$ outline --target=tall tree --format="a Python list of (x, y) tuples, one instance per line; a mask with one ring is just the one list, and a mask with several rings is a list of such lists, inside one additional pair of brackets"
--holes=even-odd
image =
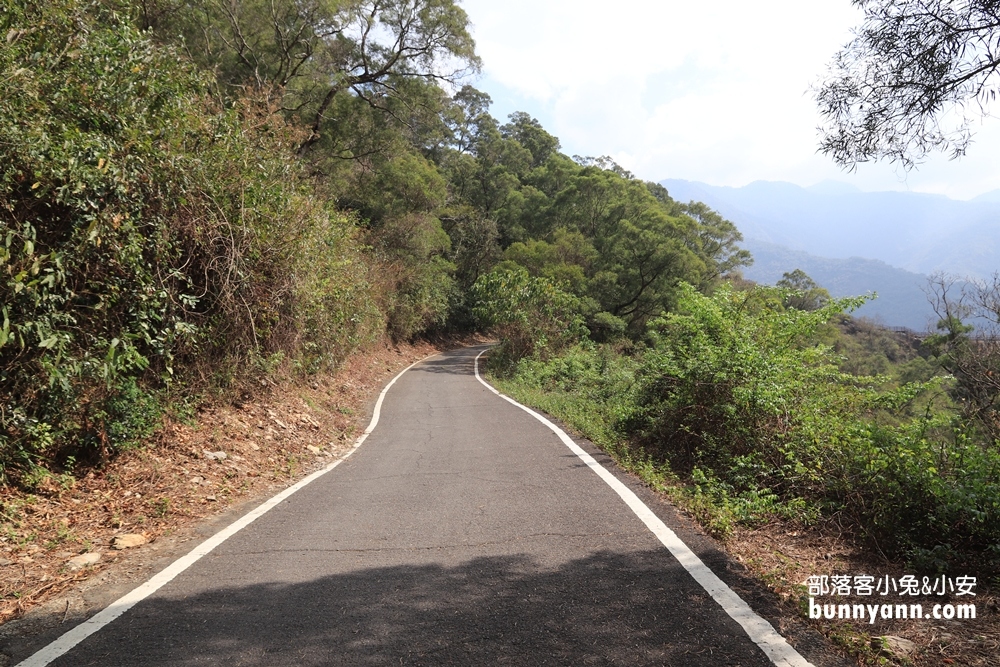
[(817, 284), (810, 276), (800, 269), (796, 269), (790, 272), (785, 272), (781, 279), (775, 285), (787, 291), (782, 302), (785, 307), (805, 311), (814, 311), (826, 305), (830, 300), (830, 295), (828, 291)]
[(552, 153), (561, 147), (558, 139), (544, 130), (539, 121), (524, 112), (517, 111), (509, 115), (509, 123), (499, 128), (504, 138), (515, 140), (530, 152), (532, 156), (532, 168), (537, 167), (544, 163)]
[(817, 92), (817, 100), (824, 119), (820, 149), (845, 167), (872, 160), (887, 159), (908, 168), (924, 159), (931, 151), (944, 150), (956, 157), (964, 154), (971, 140), (970, 122), (987, 114), (987, 105), (994, 100), (1000, 84), (997, 75), (1000, 64), (1000, 0), (852, 0), (864, 13), (864, 18), (853, 39), (835, 57), (825, 80)]
[(329, 113), (339, 95), (350, 93), (384, 113), (394, 113), (387, 100), (405, 97), (409, 80), (454, 84), (480, 66), (468, 28), (468, 17), (454, 0), (195, 0), (187, 3), (174, 0), (143, 0), (141, 14), (145, 21), (166, 38), (182, 38), (193, 60), (216, 70), (222, 83), (238, 86), (274, 87), (281, 92), (286, 109), (304, 119), (310, 131), (302, 146), (302, 151), (321, 141)]
[(703, 203), (692, 201), (687, 204), (683, 204), (672, 199), (663, 185), (653, 182), (646, 182), (645, 186), (654, 197), (673, 215), (685, 215), (697, 221), (694, 232), (687, 239), (687, 246), (705, 262), (706, 267), (699, 285), (703, 287), (709, 287), (723, 276), (735, 270), (753, 264), (753, 259), (749, 251), (739, 248), (738, 243), (743, 241), (743, 237), (734, 223), (726, 219)]

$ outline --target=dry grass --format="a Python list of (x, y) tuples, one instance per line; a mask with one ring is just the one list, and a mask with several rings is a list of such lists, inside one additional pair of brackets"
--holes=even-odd
[[(862, 665), (960, 665), (974, 667), (992, 667), (1000, 663), (1000, 604), (988, 581), (977, 581), (976, 598), (929, 595), (903, 598), (897, 595), (864, 597), (817, 597), (817, 603), (844, 604), (922, 603), (927, 611), (935, 604), (977, 604), (977, 620), (876, 620), (874, 624), (863, 621), (810, 621), (824, 634), (842, 647)], [(907, 574), (922, 575), (899, 564), (877, 559), (832, 525), (805, 528), (791, 524), (777, 522), (758, 528), (739, 528), (724, 544), (728, 552), (779, 595), (788, 615), (807, 616), (808, 593), (805, 583), (811, 575), (868, 575), (897, 578)], [(917, 654), (905, 659), (891, 657), (871, 647), (871, 638), (894, 634), (917, 644)]]

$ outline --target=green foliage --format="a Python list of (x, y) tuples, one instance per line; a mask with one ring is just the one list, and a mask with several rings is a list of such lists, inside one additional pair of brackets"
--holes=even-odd
[(736, 245), (743, 240), (742, 235), (733, 223), (726, 219), (703, 203), (695, 202), (680, 204), (672, 201), (663, 186), (655, 183), (645, 184), (657, 200), (672, 210), (678, 211), (696, 221), (695, 233), (687, 239), (688, 246), (706, 263), (706, 269), (701, 277), (700, 287), (710, 287), (723, 276), (741, 268), (752, 264), (753, 260), (749, 252)]
[(297, 138), (299, 154), (320, 177), (322, 192), (341, 209), (352, 211), (364, 230), (363, 241), (372, 251), (368, 258), (379, 308), (385, 313), (392, 338), (403, 341), (444, 323), (453, 304), (464, 300), (455, 293), (449, 241), (438, 218), (449, 193), (438, 167), (427, 159), (448, 138), (447, 97), (436, 82), (455, 81), (478, 66), (465, 12), (452, 0), (395, 0), (391, 2), (264, 2), (250, 1), (227, 7), (212, 0), (180, 4), (167, 0), (144, 3), (143, 19), (161, 40), (180, 42), (199, 64), (216, 72), (225, 95), (238, 100), (249, 89), (262, 89), (279, 101), (285, 114), (307, 130)]
[(809, 311), (819, 309), (830, 300), (830, 294), (826, 289), (821, 287), (801, 269), (796, 269), (791, 272), (784, 273), (781, 279), (777, 281), (776, 286), (788, 291), (784, 298), (784, 304), (786, 308), (792, 308)]
[(607, 340), (623, 335), (642, 337), (647, 321), (673, 306), (678, 282), (687, 281), (709, 291), (723, 273), (750, 262), (749, 255), (736, 246), (741, 238), (734, 225), (701, 204), (679, 205), (661, 187), (636, 180), (626, 171), (606, 158), (571, 160), (554, 152), (558, 142), (524, 114), (513, 114), (511, 123), (500, 128), (481, 122), (469, 147), (475, 156), (453, 156), (446, 162), (456, 194), (495, 219), (505, 262), (526, 268), (531, 276), (549, 279), (580, 299), (580, 310), (595, 340)]
[[(376, 336), (382, 318), (374, 306), (351, 221), (313, 198), (293, 154), (297, 136), (262, 95), (221, 109), (209, 96), (208, 80), (170, 49), (157, 47), (120, 16), (98, 5), (75, 1), (37, 3), (12, 2), (0, 22), (7, 41), (0, 53), (0, 78), (17, 82), (19, 93), (0, 99), (0, 206), (3, 321), (0, 354), (0, 461), (7, 479), (74, 452), (106, 456), (146, 438), (159, 413), (156, 388), (197, 366), (238, 369), (277, 354), (303, 358), (308, 367), (344, 355), (349, 347)], [(333, 353), (312, 349), (332, 343), (343, 345)]]
[(544, 130), (538, 121), (523, 112), (516, 112), (510, 115), (510, 122), (501, 128), (501, 136), (506, 139), (511, 139), (517, 142), (531, 154), (531, 167), (536, 168), (545, 163), (548, 159), (560, 146), (558, 139)]
[(452, 0), (218, 2), (155, 0), (131, 5), (93, 0), (9, 0), (0, 21), (0, 78), (18, 91), (0, 100), (0, 297), (0, 459), (3, 481), (23, 482), (71, 460), (96, 462), (148, 439), (161, 416), (208, 388), (237, 387), (248, 378), (286, 368), (310, 374), (339, 363), (350, 351), (386, 335), (403, 341), (433, 330), (489, 327), (504, 339), (497, 360), (545, 359), (588, 337), (627, 346), (644, 336), (647, 321), (674, 307), (682, 280), (710, 293), (723, 273), (750, 261), (734, 226), (703, 205), (675, 203), (662, 188), (642, 182), (607, 158), (573, 160), (559, 152), (559, 141), (523, 111), (500, 123), (489, 114), (489, 97), (467, 85), (451, 95), (438, 83), (456, 84), (478, 65), (465, 12)]
[(249, 0), (238, 2), (151, 0), (141, 4), (140, 19), (163, 40), (180, 42), (202, 68), (216, 70), (222, 83), (239, 92), (246, 86), (276, 90), (284, 107), (307, 123), (310, 131), (301, 144), (301, 148), (329, 149), (356, 134), (356, 128), (337, 127), (340, 114), (330, 113), (345, 98), (353, 97), (375, 110), (388, 111), (391, 119), (397, 106), (418, 106), (421, 99), (411, 97), (414, 83), (443, 81), (454, 82), (479, 66), (465, 11), (452, 0), (351, 0), (344, 2), (328, 0), (278, 1)]
[(588, 284), (588, 273), (598, 258), (598, 253), (591, 241), (579, 232), (559, 228), (554, 231), (550, 242), (540, 239), (530, 239), (525, 242), (516, 242), (506, 249), (503, 255), (505, 259), (527, 269), (532, 275), (546, 278), (564, 286), (569, 291), (578, 295), (586, 295)]
[(875, 322), (862, 318), (846, 317), (825, 331), (832, 334), (825, 340), (842, 359), (839, 366), (842, 371), (857, 375), (884, 375), (892, 377), (895, 383), (925, 382), (942, 373), (940, 364), (929, 348), (911, 334), (889, 330)]
[(921, 395), (928, 401), (936, 384), (908, 384), (892, 390), (885, 378), (841, 374), (829, 349), (809, 343), (819, 327), (850, 303), (836, 301), (813, 311), (775, 308), (775, 299), (754, 302), (756, 290), (738, 295), (723, 288), (710, 299), (687, 289), (678, 314), (668, 316), (654, 327), (657, 342), (643, 366), (636, 412), (629, 424), (645, 442), (653, 443), (679, 470), (701, 466), (738, 491), (770, 490), (785, 499), (804, 498), (850, 516), (863, 533), (887, 552), (904, 553), (909, 549), (961, 542), (964, 552), (982, 552), (1000, 537), (988, 521), (999, 518), (994, 473), (1000, 457), (971, 444), (948, 415), (906, 417), (906, 408)]
[[(648, 348), (576, 347), (548, 360), (523, 360), (502, 384), (503, 389), (570, 422), (623, 462), (666, 489), (720, 536), (736, 525), (756, 525), (776, 517), (808, 524), (832, 516), (887, 554), (937, 569), (972, 563), (994, 567), (1000, 536), (1000, 453), (976, 441), (971, 423), (939, 406), (943, 380), (908, 384), (882, 377), (852, 375), (838, 369), (842, 360), (830, 347), (819, 344), (829, 321), (842, 319), (841, 310), (858, 306), (863, 299), (833, 301), (813, 311), (784, 308), (782, 290), (760, 287), (739, 292), (723, 285), (709, 297), (686, 285), (681, 287), (677, 309), (652, 323)], [(677, 488), (673, 475), (685, 483)]]
[(597, 312), (587, 322), (592, 338), (597, 342), (604, 342), (613, 341), (624, 337), (628, 329), (628, 325), (624, 320), (613, 315), (607, 312)]
[(501, 345), (490, 362), (497, 368), (502, 368), (528, 356), (554, 354), (581, 338), (585, 333), (576, 298), (560, 289), (547, 279), (531, 277), (524, 269), (496, 270), (481, 277), (472, 287), (473, 313), (483, 327), (496, 333), (501, 339)]
[(445, 204), (448, 190), (443, 177), (430, 161), (410, 151), (385, 159), (374, 159), (375, 171), (358, 171), (352, 175), (348, 190), (352, 197), (342, 198), (341, 205), (353, 209), (362, 221), (366, 242), (373, 251), (371, 258), (378, 266), (373, 276), (379, 285), (390, 333), (396, 340), (407, 340), (435, 325), (442, 325), (447, 316), (454, 287), (453, 275), (455, 268), (448, 258), (452, 244), (437, 214)]
[[(876, 381), (843, 377), (835, 367), (828, 349), (805, 344), (825, 322), (855, 301), (837, 301), (816, 312), (785, 310), (780, 304), (781, 292), (767, 287), (738, 292), (724, 285), (711, 298), (702, 296), (690, 286), (683, 286), (678, 310), (654, 322), (651, 329), (654, 344), (644, 366), (641, 397), (630, 428), (644, 434), (644, 438), (668, 448), (663, 454), (681, 469), (727, 464), (738, 457), (764, 452), (778, 457), (768, 462), (780, 469), (780, 445), (796, 417), (820, 385), (847, 390), (858, 382), (872, 388)], [(842, 391), (837, 391), (838, 400), (847, 400)]]
[[(370, 344), (381, 336), (385, 321), (384, 311), (379, 307), (377, 294), (372, 285), (375, 281), (372, 270), (356, 239), (356, 230), (347, 216), (319, 208), (310, 222), (296, 239), (295, 252), (290, 264), (293, 278), (291, 300), (287, 325), (293, 338), (284, 344), (299, 354), (294, 363), (308, 374), (337, 366), (352, 351)], [(301, 202), (317, 206), (315, 200), (305, 199)]]
[[(549, 238), (555, 246), (548, 259), (536, 252), (533, 259), (525, 258), (536, 272), (559, 272), (575, 285), (576, 294), (594, 301), (593, 312), (606, 312), (626, 322), (633, 334), (640, 334), (649, 318), (671, 307), (674, 288), (679, 280), (689, 278), (695, 281), (705, 264), (687, 243), (698, 224), (689, 217), (675, 215), (651, 195), (643, 183), (627, 178), (612, 167), (607, 169), (596, 166), (563, 165), (559, 168), (551, 161), (532, 181), (539, 193), (549, 193), (547, 202), (536, 196), (532, 205), (541, 207), (524, 227)], [(569, 270), (577, 266), (575, 275)]]
[(141, 446), (144, 440), (153, 434), (161, 422), (162, 408), (156, 395), (139, 387), (136, 379), (131, 377), (123, 380), (114, 396), (106, 401), (102, 409), (95, 413), (94, 419), (103, 423), (102, 434), (106, 439), (102, 446), (118, 451), (133, 449)]
[[(179, 194), (169, 153), (175, 127), (184, 123), (203, 80), (168, 52), (156, 52), (144, 38), (113, 14), (75, 2), (41, 3), (13, 2), (0, 21), (7, 43), (0, 57), (0, 79), (16, 81), (19, 93), (0, 99), (0, 187), (3, 191), (1, 259), (6, 280), (0, 286), (5, 335), (0, 346), (0, 450), (6, 463), (13, 459), (29, 465), (34, 455), (56, 447), (66, 431), (88, 431), (106, 442), (108, 433), (102, 416), (132, 389), (129, 378), (144, 372), (157, 359), (154, 370), (171, 373), (173, 351), (195, 331), (183, 318), (183, 279), (164, 270), (179, 256), (180, 248), (163, 225), (166, 214), (158, 202)], [(127, 441), (125, 426), (115, 429)], [(110, 418), (115, 425), (130, 421)]]
[(501, 390), (523, 401), (541, 408), (565, 420), (601, 447), (615, 454), (620, 459), (630, 453), (620, 446), (626, 434), (618, 429), (624, 418), (632, 409), (639, 358), (627, 354), (626, 349), (609, 345), (594, 346), (585, 342), (566, 349), (562, 354), (544, 360), (528, 358), (520, 360), (512, 373), (491, 378)]
[(752, 481), (744, 480), (739, 488), (714, 476), (711, 470), (704, 470), (694, 467), (690, 475), (691, 485), (681, 492), (681, 502), (692, 509), (695, 515), (708, 526), (713, 533), (722, 537), (728, 536), (737, 525), (753, 527), (763, 525), (776, 518), (796, 521), (804, 525), (814, 524), (820, 518), (820, 507), (801, 498), (783, 499), (769, 489), (761, 487)]

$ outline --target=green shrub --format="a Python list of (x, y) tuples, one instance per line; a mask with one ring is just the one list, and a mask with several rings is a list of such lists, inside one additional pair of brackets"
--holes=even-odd
[(309, 371), (337, 361), (353, 348), (377, 337), (385, 327), (353, 221), (319, 200), (295, 152), (302, 133), (288, 124), (265, 89), (222, 107), (212, 94), (211, 81), (170, 48), (159, 46), (102, 3), (68, 0), (45, 3), (11, 0), (0, 17), (0, 77), (18, 91), (0, 98), (0, 419), (0, 482), (66, 456), (107, 455), (137, 444), (156, 423), (158, 390), (178, 377), (184, 381), (205, 376), (233, 381), (274, 359), (290, 359)]
[(804, 499), (850, 517), (861, 533), (891, 554), (948, 545), (969, 553), (982, 553), (1000, 541), (1000, 507), (996, 474), (1000, 458), (991, 449), (973, 445), (960, 431), (961, 423), (950, 415), (908, 417), (907, 406), (940, 383), (913, 383), (890, 389), (888, 378), (856, 376), (840, 372), (831, 349), (809, 343), (816, 329), (853, 302), (838, 301), (811, 312), (779, 308), (773, 294), (761, 288), (741, 293), (722, 288), (710, 298), (684, 287), (678, 311), (653, 324), (654, 345), (642, 362), (635, 410), (624, 427), (682, 471), (709, 470), (710, 487), (723, 489), (723, 499), (775, 493), (785, 502)]
[(100, 446), (117, 451), (122, 451), (140, 447), (146, 439), (152, 435), (160, 424), (163, 411), (159, 400), (156, 394), (142, 389), (134, 378), (125, 378), (109, 400), (105, 401), (103, 409), (95, 413), (94, 418), (102, 422), (99, 431), (107, 438)]
[(108, 439), (100, 414), (110, 414), (132, 386), (126, 378), (173, 371), (172, 352), (195, 331), (183, 314), (184, 278), (171, 270), (182, 251), (165, 223), (167, 213), (160, 204), (180, 195), (170, 145), (188, 122), (192, 100), (204, 86), (203, 79), (169, 52), (159, 52), (139, 33), (101, 6), (69, 1), (47, 3), (9, 2), (0, 22), (7, 43), (0, 51), (0, 78), (13, 84), (18, 94), (0, 97), (0, 225), (0, 265), (5, 269), (0, 291), (4, 321), (0, 348), (0, 462), (31, 466), (36, 457), (60, 446), (71, 433), (83, 433), (105, 443)]
[(568, 421), (658, 487), (675, 474), (684, 484), (669, 491), (716, 533), (725, 536), (734, 525), (757, 525), (777, 517), (811, 524), (824, 516), (855, 532), (885, 554), (908, 559), (921, 567), (943, 569), (961, 564), (1000, 566), (1000, 458), (994, 446), (974, 440), (977, 429), (963, 416), (937, 407), (943, 379), (897, 386), (887, 377), (855, 376), (838, 370), (842, 361), (831, 348), (815, 344), (818, 330), (857, 300), (829, 303), (813, 312), (784, 308), (781, 291), (762, 287), (740, 293), (724, 286), (709, 297), (682, 285), (677, 310), (652, 323), (648, 347), (621, 351), (610, 346), (569, 348), (559, 356), (521, 361), (510, 378), (499, 381), (503, 389)]
[(867, 396), (878, 382), (875, 378), (857, 378), (839, 373), (828, 348), (806, 344), (818, 328), (852, 302), (839, 301), (813, 311), (784, 309), (779, 291), (767, 287), (738, 292), (725, 285), (709, 298), (682, 284), (677, 311), (651, 323), (652, 348), (645, 356), (640, 375), (640, 389), (634, 414), (629, 418), (628, 431), (639, 434), (647, 444), (658, 447), (677, 469), (689, 470), (696, 465), (714, 467), (748, 455), (764, 455), (770, 468), (780, 469), (783, 464), (782, 446), (801, 411), (808, 407), (818, 387), (829, 387), (827, 411)]
[(557, 288), (549, 279), (530, 276), (525, 269), (499, 269), (480, 277), (473, 286), (471, 292), (474, 303), (473, 313), (482, 327), (494, 332), (501, 340), (499, 348), (491, 354), (490, 361), (494, 368), (509, 368), (519, 360), (536, 355), (554, 354), (586, 336), (578, 298)]
[(298, 350), (296, 365), (308, 374), (336, 366), (352, 351), (371, 343), (381, 336), (385, 327), (385, 318), (378, 305), (371, 268), (361, 253), (351, 221), (345, 214), (318, 209), (312, 223), (308, 225), (296, 243), (298, 251), (293, 259), (294, 278), (294, 305), (290, 310), (298, 337), (293, 348)]

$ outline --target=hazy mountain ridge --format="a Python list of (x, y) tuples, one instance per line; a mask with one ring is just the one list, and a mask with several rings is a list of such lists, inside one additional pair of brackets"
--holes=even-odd
[(765, 284), (775, 284), (785, 273), (799, 267), (835, 297), (858, 296), (873, 292), (877, 293), (877, 298), (865, 304), (853, 314), (875, 319), (889, 326), (901, 326), (921, 331), (931, 328), (937, 319), (924, 291), (928, 285), (927, 276), (890, 266), (883, 261), (854, 257), (845, 259), (820, 257), (764, 241), (749, 239), (743, 244), (754, 256), (754, 264), (743, 271), (744, 277)]
[(989, 192), (970, 201), (956, 201), (941, 195), (905, 192), (862, 192), (847, 184), (829, 181), (805, 188), (790, 183), (758, 181), (740, 188), (717, 186), (677, 179), (661, 181), (675, 200), (701, 200), (737, 224), (747, 239), (759, 240), (824, 257), (837, 258), (862, 257), (876, 259), (911, 272), (926, 274), (942, 271), (961, 276), (987, 277), (1000, 268), (1000, 191)]

